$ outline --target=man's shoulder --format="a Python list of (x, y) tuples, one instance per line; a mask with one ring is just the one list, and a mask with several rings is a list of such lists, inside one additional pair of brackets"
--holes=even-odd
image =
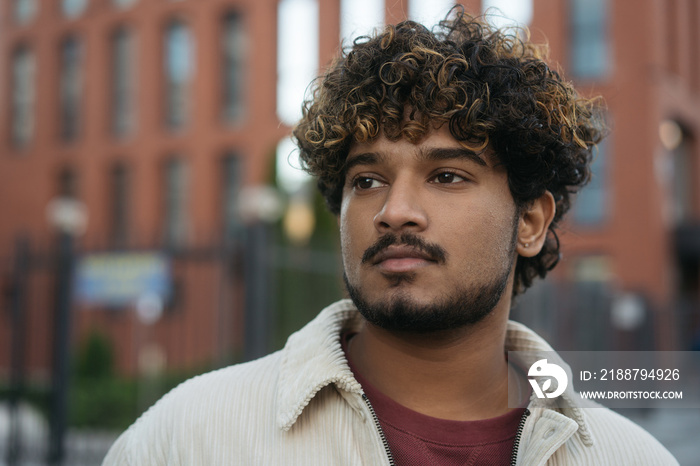
[(609, 440), (612, 435), (618, 436), (639, 442), (654, 447), (664, 448), (652, 435), (643, 428), (623, 415), (611, 409), (598, 405), (591, 401), (591, 405), (596, 405), (595, 407), (585, 408), (586, 419), (597, 442), (605, 442)]
[[(106, 465), (128, 463), (132, 457), (139, 464), (168, 464), (172, 463), (194, 464), (192, 458), (183, 459), (183, 455), (199, 454), (203, 457), (213, 454), (211, 448), (204, 446), (218, 445), (217, 455), (223, 451), (236, 455), (242, 452), (232, 439), (258, 438), (275, 439), (291, 426), (313, 398), (327, 385), (334, 384), (342, 389), (358, 391), (359, 387), (346, 363), (339, 339), (343, 329), (353, 327), (357, 313), (348, 301), (340, 301), (323, 310), (315, 319), (290, 337), (283, 349), (257, 360), (227, 367), (197, 376), (184, 382), (169, 392), (147, 411), (118, 439), (105, 460)], [(203, 459), (200, 464), (214, 464)]]
[(618, 464), (625, 464), (670, 466), (678, 464), (672, 454), (652, 435), (640, 426), (617, 412), (591, 401), (587, 401), (587, 406), (583, 409), (586, 421), (586, 426), (589, 430), (594, 443), (593, 448), (608, 458), (619, 458)]
[(325, 373), (329, 365), (323, 358), (334, 359), (337, 348), (332, 351), (326, 348), (330, 345), (327, 340), (331, 336), (337, 339), (338, 329), (328, 329), (329, 325), (341, 327), (340, 322), (345, 322), (347, 312), (352, 310), (347, 302), (341, 301), (330, 306), (322, 311), (319, 316), (290, 337), (285, 348), (255, 360), (233, 365), (196, 376), (182, 383), (167, 394), (146, 412), (162, 410), (165, 404), (167, 412), (176, 412), (183, 406), (187, 406), (193, 403), (211, 403), (215, 406), (224, 398), (228, 399), (233, 398), (241, 403), (250, 403), (245, 399), (246, 394), (258, 400), (263, 396), (274, 397), (280, 378), (288, 384), (290, 372), (296, 374), (311, 365), (322, 368)]
[(237, 364), (198, 375), (183, 382), (164, 396), (143, 415), (148, 415), (150, 411), (155, 411), (165, 408), (169, 412), (173, 412), (182, 407), (188, 408), (193, 404), (211, 404), (215, 406), (223, 400), (241, 400), (246, 391), (259, 397), (268, 394), (272, 397), (279, 373), (279, 368), (282, 357), (281, 350), (256, 360)]
[[(213, 440), (205, 436), (237, 438), (253, 422), (262, 423), (265, 418), (267, 424), (274, 424), (274, 407), (281, 352), (277, 352), (254, 361), (234, 365), (196, 376), (180, 384), (165, 395), (138, 418), (120, 437), (110, 450), (103, 464), (129, 464), (130, 459), (138, 457), (138, 464), (165, 464), (187, 451), (202, 455), (201, 446)], [(183, 464), (187, 464), (188, 460), (180, 458)]]

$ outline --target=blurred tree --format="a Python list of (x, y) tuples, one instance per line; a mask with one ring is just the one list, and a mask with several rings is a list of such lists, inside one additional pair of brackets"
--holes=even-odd
[(111, 377), (114, 372), (114, 351), (113, 346), (108, 337), (98, 331), (92, 330), (83, 341), (80, 347), (76, 363), (76, 375), (78, 379), (105, 379)]

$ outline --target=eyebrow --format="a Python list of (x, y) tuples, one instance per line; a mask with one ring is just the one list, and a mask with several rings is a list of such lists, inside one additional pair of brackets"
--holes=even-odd
[[(456, 159), (466, 159), (475, 163), (481, 166), (489, 166), (480, 154), (463, 148), (439, 148), (431, 148), (420, 151), (419, 156), (422, 160), (434, 161)], [(359, 165), (375, 165), (382, 162), (386, 158), (383, 154), (375, 152), (368, 152), (355, 155), (345, 161), (344, 170), (346, 173), (353, 167)]]
[(344, 166), (344, 172), (346, 173), (355, 166), (360, 165), (375, 165), (379, 163), (386, 157), (376, 152), (368, 152), (366, 153), (362, 153), (355, 155), (350, 158), (346, 159)]
[(439, 160), (460, 159), (466, 159), (474, 162), (481, 166), (488, 166), (488, 164), (480, 154), (463, 148), (439, 148), (432, 148), (421, 151), (421, 158), (433, 161)]

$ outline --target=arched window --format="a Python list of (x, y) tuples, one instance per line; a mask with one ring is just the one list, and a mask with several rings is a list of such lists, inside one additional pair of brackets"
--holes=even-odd
[(133, 35), (125, 28), (119, 28), (114, 34), (111, 41), (112, 69), (111, 112), (111, 123), (112, 131), (115, 135), (120, 137), (130, 134), (134, 127), (134, 96), (135, 72), (134, 68), (135, 60)]
[(245, 111), (244, 93), (245, 65), (247, 54), (247, 39), (244, 29), (241, 15), (236, 13), (229, 13), (224, 17), (222, 30), (221, 45), (223, 54), (222, 69), (222, 94), (224, 98), (222, 112), (224, 121), (233, 121), (241, 119)]
[(188, 227), (187, 204), (188, 184), (188, 178), (187, 167), (182, 159), (174, 157), (166, 161), (164, 168), (164, 173), (163, 210), (164, 216), (163, 220), (164, 240), (166, 244), (171, 247), (176, 247), (184, 245), (186, 239)]
[(175, 20), (170, 23), (165, 32), (164, 42), (165, 90), (165, 118), (167, 126), (174, 129), (183, 127), (186, 123), (188, 118), (190, 103), (189, 89), (193, 68), (193, 46), (191, 34), (186, 24), (179, 20)]
[(223, 230), (225, 240), (231, 240), (241, 233), (242, 225), (238, 206), (239, 204), (239, 196), (242, 183), (242, 170), (240, 157), (236, 153), (230, 152), (223, 157), (221, 168), (222, 175), (221, 180), (222, 212)]
[(380, 27), (384, 25), (385, 8), (385, 0), (341, 0), (340, 5), (341, 10), (340, 19), (340, 31), (341, 39), (346, 44), (350, 44), (357, 36), (371, 33), (373, 29)]
[(593, 79), (604, 78), (609, 70), (609, 53), (607, 0), (572, 0), (570, 7), (570, 39), (571, 71), (576, 78)]
[(12, 13), (14, 21), (18, 24), (26, 24), (33, 20), (37, 12), (38, 7), (37, 0), (14, 0), (13, 5), (13, 11)]
[(74, 199), (78, 197), (78, 176), (75, 169), (71, 166), (67, 166), (62, 168), (58, 176), (58, 196), (64, 198), (70, 198)]
[(110, 196), (110, 209), (111, 223), (110, 236), (114, 247), (122, 248), (127, 247), (129, 223), (128, 225), (130, 188), (130, 177), (126, 165), (119, 163), (113, 166), (110, 175), (111, 179), (110, 184), (111, 191)]
[(117, 6), (123, 8), (127, 8), (134, 4), (136, 0), (112, 0), (112, 3)]
[(22, 45), (15, 50), (12, 60), (12, 70), (11, 117), (10, 121), (12, 142), (15, 146), (20, 147), (26, 146), (33, 137), (34, 129), (35, 86), (35, 61), (34, 56), (28, 47)]
[(295, 124), (301, 116), (301, 109), (304, 93), (310, 83), (317, 74), (319, 61), (318, 54), (319, 34), (318, 27), (319, 9), (318, 0), (280, 0), (278, 4), (277, 65), (277, 114), (281, 122), (290, 125)]
[(81, 126), (81, 114), (83, 83), (83, 49), (82, 44), (75, 36), (68, 36), (61, 44), (60, 56), (61, 60), (61, 67), (59, 81), (60, 132), (62, 139), (68, 141), (74, 140), (78, 137)]
[(88, 0), (62, 0), (62, 8), (63, 14), (67, 17), (71, 18), (75, 18), (79, 16), (83, 13), (87, 6)]
[(409, 0), (408, 7), (408, 18), (421, 23), (426, 27), (431, 28), (441, 20), (444, 19), (451, 7), (453, 7), (455, 2), (452, 0)]
[(574, 221), (580, 226), (589, 227), (598, 227), (602, 225), (607, 221), (611, 204), (608, 176), (608, 172), (610, 164), (609, 141), (605, 140), (599, 144), (594, 152), (594, 158), (590, 166), (591, 172), (591, 180), (577, 195), (574, 203), (573, 214)]
[[(518, 26), (520, 27), (529, 25), (532, 19), (533, 11), (533, 0), (482, 0), (481, 5), (482, 13), (486, 15), (488, 22), (499, 28)], [(443, 8), (452, 6), (448, 3), (443, 2)], [(420, 3), (429, 4), (429, 0), (420, 0)], [(443, 18), (434, 17), (434, 23)]]

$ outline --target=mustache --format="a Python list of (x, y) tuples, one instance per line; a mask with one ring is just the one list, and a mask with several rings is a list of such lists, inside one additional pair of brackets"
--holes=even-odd
[(428, 242), (416, 235), (411, 233), (404, 233), (399, 236), (394, 234), (389, 233), (381, 237), (371, 246), (365, 251), (362, 257), (362, 264), (371, 262), (375, 256), (392, 245), (405, 245), (416, 249), (427, 255), (430, 259), (438, 263), (444, 263), (447, 257), (447, 253), (443, 248), (436, 244)]

